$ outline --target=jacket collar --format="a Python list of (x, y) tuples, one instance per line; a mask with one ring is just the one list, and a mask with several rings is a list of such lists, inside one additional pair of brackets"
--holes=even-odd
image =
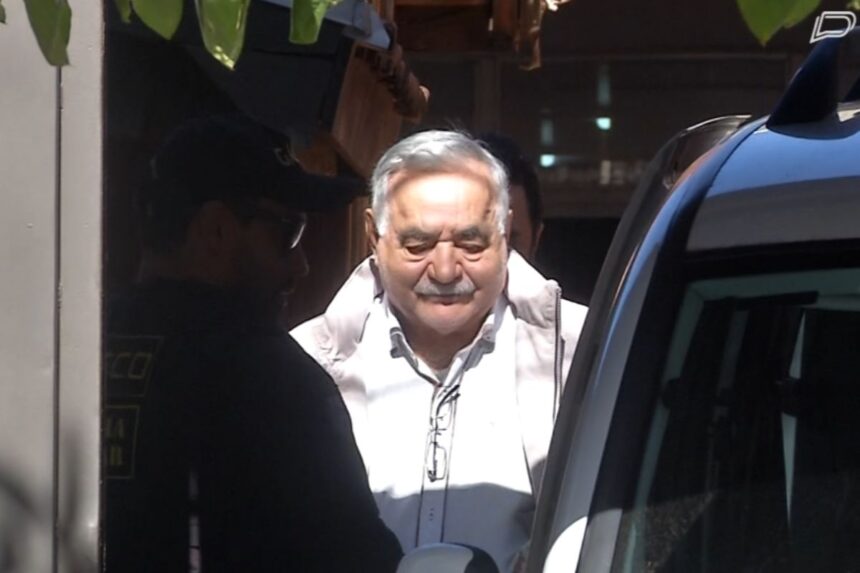
[(511, 251), (508, 260), (508, 279), (506, 287), (506, 294), (513, 309), (514, 316), (530, 324), (544, 328), (553, 327), (556, 317), (556, 309), (561, 290), (555, 281), (546, 279), (519, 254), (515, 251)]

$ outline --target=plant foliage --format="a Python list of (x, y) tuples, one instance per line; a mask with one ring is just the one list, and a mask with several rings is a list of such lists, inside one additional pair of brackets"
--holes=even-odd
[[(251, 0), (195, 0), (195, 6), (202, 39), (207, 50), (219, 62), (230, 69), (234, 68), (243, 49), (246, 26)], [(23, 0), (34, 35), (45, 58), (51, 65), (62, 66), (69, 63), (67, 49), (71, 27), (71, 10), (67, 0)], [(160, 36), (168, 40), (172, 38), (182, 21), (184, 0), (114, 0), (114, 4), (123, 22), (128, 23), (135, 17)], [(326, 11), (341, 0), (294, 0), (291, 17), (290, 40), (298, 44), (311, 44), (316, 42)], [(6, 24), (6, 14), (3, 4), (4, 0), (0, 0), (0, 24)]]

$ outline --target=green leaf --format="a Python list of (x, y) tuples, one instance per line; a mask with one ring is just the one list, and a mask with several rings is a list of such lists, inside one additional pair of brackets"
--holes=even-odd
[(761, 44), (765, 45), (774, 34), (781, 28), (784, 21), (784, 12), (783, 7), (779, 2), (775, 2), (758, 0), (736, 0), (742, 16), (748, 27)]
[(6, 22), (6, 16), (5, 9), (2, 5), (2, 3), (0, 3), (0, 23), (5, 24)]
[(178, 27), (182, 19), (183, 7), (183, 0), (131, 0), (131, 4), (135, 12), (142, 22), (148, 27), (164, 38), (168, 39), (172, 38)]
[(213, 57), (227, 68), (233, 69), (242, 51), (244, 41), (247, 18), (250, 0), (197, 0), (197, 10), (201, 33), (206, 48)]
[(121, 19), (125, 23), (130, 23), (131, 19), (132, 9), (131, 4), (131, 0), (115, 0), (115, 4), (120, 14)]
[(341, 1), (339, 0), (294, 0), (291, 15), (290, 41), (296, 44), (312, 44), (317, 41), (323, 18), (328, 9)]
[(860, 0), (852, 0), (850, 1), (849, 1), (846, 7), (847, 8), (854, 11), (860, 11)]
[(786, 17), (784, 24), (785, 29), (795, 26), (805, 19), (819, 7), (821, 0), (795, 0), (793, 6)]
[(763, 46), (772, 38), (775, 33), (784, 27), (789, 27), (798, 23), (818, 7), (821, 0), (737, 0), (737, 4), (745, 22), (754, 35)]
[(71, 21), (71, 10), (66, 0), (24, 0), (29, 20), (39, 46), (45, 58), (51, 65), (60, 66), (68, 64), (67, 48), (69, 40)]

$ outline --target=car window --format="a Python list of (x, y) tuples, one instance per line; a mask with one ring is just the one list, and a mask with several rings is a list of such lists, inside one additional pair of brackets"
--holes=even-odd
[(654, 406), (643, 459), (637, 475), (632, 507), (624, 510), (612, 571), (675, 572), (848, 570), (860, 562), (860, 545), (854, 537), (860, 529), (860, 269), (835, 269), (703, 280), (688, 285), (664, 365), (659, 396)]

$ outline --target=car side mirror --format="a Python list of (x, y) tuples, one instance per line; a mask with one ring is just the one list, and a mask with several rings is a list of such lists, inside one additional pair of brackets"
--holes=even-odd
[(492, 558), (484, 551), (478, 548), (465, 545), (445, 543), (423, 545), (408, 553), (401, 561), (396, 573), (499, 573), (498, 567)]

